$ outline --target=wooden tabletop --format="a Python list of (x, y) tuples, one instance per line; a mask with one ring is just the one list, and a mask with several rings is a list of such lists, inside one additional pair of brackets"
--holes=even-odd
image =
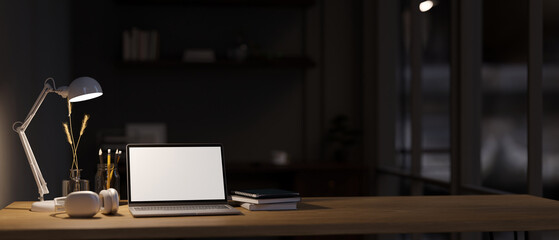
[(117, 215), (107, 216), (99, 213), (90, 219), (72, 219), (63, 213), (41, 213), (29, 211), (31, 202), (15, 202), (0, 211), (0, 239), (107, 239), (150, 238), (240, 237), (364, 234), (405, 233), (529, 231), (548, 230), (559, 230), (559, 202), (547, 199), (526, 195), (476, 195), (470, 196), (364, 197), (322, 198), (303, 198), (298, 210), (288, 211), (249, 211), (241, 209), (243, 215), (229, 216), (213, 216), (134, 218), (130, 215), (127, 206), (121, 206)]

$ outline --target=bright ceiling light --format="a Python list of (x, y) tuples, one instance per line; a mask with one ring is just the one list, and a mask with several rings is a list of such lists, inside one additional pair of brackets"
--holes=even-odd
[(422, 12), (426, 12), (430, 10), (434, 5), (434, 2), (431, 0), (427, 0), (422, 2), (419, 4), (419, 10)]

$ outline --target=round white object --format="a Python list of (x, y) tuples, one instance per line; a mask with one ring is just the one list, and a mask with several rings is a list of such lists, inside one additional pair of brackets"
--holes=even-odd
[(95, 193), (91, 191), (76, 191), (78, 192), (73, 192), (68, 195), (65, 202), (65, 209), (67, 213), (70, 217), (74, 217), (85, 218), (92, 217), (98, 212), (100, 207), (100, 203), (99, 196)]

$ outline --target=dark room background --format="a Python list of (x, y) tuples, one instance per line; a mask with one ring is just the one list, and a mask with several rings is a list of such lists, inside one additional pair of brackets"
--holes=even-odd
[[(79, 122), (83, 114), (91, 114), (91, 119), (77, 154), (85, 177), (93, 183), (99, 148), (123, 149), (128, 142), (219, 142), (224, 144), (229, 188), (278, 187), (298, 191), (304, 196), (455, 194), (452, 189), (453, 125), (453, 90), (472, 97), (472, 115), (461, 116), (475, 121), (463, 135), (471, 136), (473, 150), (462, 156), (473, 171), (471, 184), (481, 191), (527, 193), (527, 144), (528, 28), (527, 1), (440, 1), (428, 12), (417, 12), (418, 1), (316, 0), (290, 1), (261, 0), (155, 1), (146, 0), (58, 1), (0, 1), (0, 134), (0, 204), (4, 206), (13, 200), (36, 200), (36, 187), (16, 133), (11, 130), (12, 122), (23, 120), (39, 93), (46, 78), (53, 77), (59, 87), (80, 76), (93, 76), (101, 85), (105, 94), (100, 98), (74, 105), (74, 121)], [(543, 23), (543, 73), (542, 162), (543, 196), (556, 199), (558, 182), (557, 111), (556, 104), (559, 50), (557, 2), (544, 0)], [(62, 98), (49, 94), (27, 132), (32, 146), (50, 190), (47, 200), (61, 195), (61, 181), (68, 178), (71, 156), (61, 125), (66, 119), (66, 104)], [(145, 36), (134, 46), (155, 46), (153, 58), (133, 59), (126, 58), (125, 36), (134, 30)], [(471, 41), (456, 41), (455, 3), (460, 11), (471, 8), (462, 23), (469, 26)], [(456, 42), (472, 60), (472, 71), (454, 72)], [(456, 75), (465, 82), (477, 82), (472, 90), (452, 87)], [(184, 59), (188, 52), (205, 52), (206, 59)], [(119, 165), (124, 180), (124, 162)]]
[[(2, 97), (14, 104), (6, 104), (5, 127), (24, 117), (38, 94), (45, 79), (52, 76), (60, 87), (80, 76), (93, 76), (101, 85), (105, 94), (99, 99), (73, 104), (73, 122), (79, 122), (83, 114), (91, 114), (91, 119), (78, 151), (83, 176), (93, 183), (99, 148), (123, 149), (128, 142), (153, 141), (153, 131), (134, 132), (134, 127), (141, 126), (155, 131), (156, 141), (175, 142), (219, 142), (224, 144), (229, 188), (256, 187), (279, 187), (300, 191), (306, 195), (363, 195), (367, 190), (364, 182), (365, 170), (360, 151), (362, 134), (361, 72), (362, 1), (334, 1), (325, 5), (312, 1), (118, 1), (94, 1), (41, 2), (37, 1), (3, 2), (3, 46), (8, 54), (2, 59), (4, 63)], [(61, 98), (49, 95), (27, 132), (52, 196), (60, 195), (60, 182), (68, 177), (70, 156), (61, 125), (66, 119), (66, 106)], [(5, 164), (17, 169), (17, 173), (4, 175), (10, 182), (17, 181), (23, 190), (5, 199), (34, 199), (36, 195), (31, 175), (15, 133), (6, 129), (4, 138), (9, 144)], [(133, 29), (158, 32), (157, 58), (144, 61), (123, 59), (123, 33)], [(185, 51), (210, 48), (215, 55), (215, 62), (184, 62)], [(232, 56), (231, 52), (244, 47), (246, 57)], [(279, 153), (288, 161), (274, 162)], [(119, 171), (125, 174), (125, 165), (121, 162)]]

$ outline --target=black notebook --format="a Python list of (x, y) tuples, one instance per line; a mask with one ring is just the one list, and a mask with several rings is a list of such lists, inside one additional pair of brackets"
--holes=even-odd
[(299, 196), (299, 193), (280, 189), (247, 189), (249, 190), (244, 190), (232, 191), (232, 194), (253, 198), (278, 198), (291, 197), (295, 197)]

